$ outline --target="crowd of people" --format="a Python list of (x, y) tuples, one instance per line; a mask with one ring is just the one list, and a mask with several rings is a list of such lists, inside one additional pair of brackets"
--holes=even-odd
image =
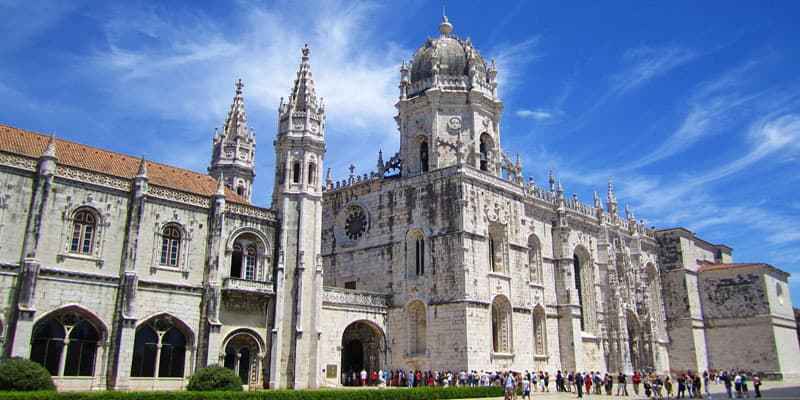
[[(603, 373), (598, 371), (580, 372), (563, 372), (559, 370), (552, 376), (547, 371), (501, 371), (426, 371), (397, 369), (399, 370), (351, 371), (342, 374), (343, 383), (347, 386), (438, 387), (461, 386), (473, 387), (484, 386), (499, 386), (504, 388), (506, 400), (530, 399), (533, 392), (550, 392), (552, 382), (554, 391), (574, 393), (578, 398), (591, 395), (607, 395), (643, 397), (657, 399), (701, 399), (710, 397), (710, 387), (711, 383), (724, 385), (727, 398), (738, 398), (761, 397), (761, 381), (758, 375), (741, 371), (723, 371), (719, 373), (706, 371), (701, 374), (690, 371), (684, 373), (660, 375), (652, 372), (646, 373), (635, 372), (631, 375)], [(750, 389), (751, 383), (753, 390), (752, 395)]]

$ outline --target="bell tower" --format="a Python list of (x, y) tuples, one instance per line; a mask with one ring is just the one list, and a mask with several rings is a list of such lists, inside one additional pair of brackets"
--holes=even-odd
[(254, 131), (248, 127), (243, 98), (243, 84), (240, 78), (235, 85), (235, 96), (221, 132), (216, 132), (213, 139), (212, 158), (208, 171), (211, 176), (218, 180), (224, 176), (224, 184), (249, 202), (252, 196), (253, 181), (255, 176), (254, 157), (256, 144)]
[(493, 61), (487, 64), (469, 39), (462, 39), (453, 34), (453, 24), (443, 15), (438, 37), (428, 39), (416, 52), (410, 64), (403, 63), (400, 70), (400, 95), (396, 106), (399, 114), (395, 117), (400, 133), (400, 154), (404, 176), (414, 176), (434, 169), (457, 165), (469, 165), (498, 176), (504, 161), (500, 145), (500, 118), (503, 104), (497, 96), (496, 68)]
[(325, 110), (321, 99), (317, 98), (309, 62), (310, 51), (307, 45), (302, 50), (301, 62), (289, 99), (279, 105), (277, 137), (274, 142), (276, 170), (272, 207), (276, 210), (281, 223), (278, 262), (275, 277), (275, 291), (276, 295), (272, 336), (270, 388), (315, 388), (319, 386), (321, 375), (318, 356), (322, 286), (321, 242), (322, 206), (321, 172), (325, 148)]

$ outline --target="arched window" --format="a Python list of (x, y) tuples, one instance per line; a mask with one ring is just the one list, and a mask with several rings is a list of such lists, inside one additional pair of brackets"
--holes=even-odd
[(31, 345), (31, 360), (40, 363), (54, 376), (93, 376), (95, 372), (95, 365), (97, 352), (101, 337), (101, 333), (97, 327), (77, 313), (67, 312), (50, 317), (38, 322), (34, 328)]
[(314, 185), (316, 182), (316, 167), (315, 163), (309, 161), (308, 166), (308, 182), (306, 182), (310, 185)]
[(416, 274), (419, 276), (424, 275), (425, 271), (425, 249), (424, 238), (420, 236), (416, 238), (415, 243), (416, 262), (415, 260), (416, 267)]
[(487, 133), (483, 133), (480, 137), (479, 151), (480, 153), (480, 170), (485, 171), (489, 171), (490, 152), (492, 149), (492, 141)]
[(408, 325), (409, 345), (409, 354), (416, 355), (424, 355), (426, 351), (427, 322), (425, 306), (421, 301), (415, 300), (407, 307), (409, 326)]
[(167, 225), (162, 232), (162, 244), (160, 261), (161, 265), (172, 267), (177, 267), (179, 263), (179, 257), (181, 246), (181, 233), (180, 228), (174, 225)]
[(292, 182), (295, 183), (300, 183), (301, 175), (301, 167), (300, 162), (295, 162), (293, 163), (292, 174)]
[(242, 185), (238, 186), (237, 187), (236, 192), (239, 196), (243, 196), (245, 195), (245, 191), (244, 186), (240, 186)]
[(421, 276), (425, 274), (425, 256), (425, 241), (423, 233), (419, 229), (415, 229), (408, 232), (406, 240), (406, 248), (407, 276), (410, 277), (413, 271), (414, 276)]
[(530, 278), (531, 282), (541, 284), (543, 281), (542, 260), (540, 243), (538, 239), (535, 235), (530, 235), (528, 242), (528, 262), (530, 270)]
[(419, 145), (419, 153), (421, 169), (421, 172), (429, 172), (429, 155), (428, 144), (427, 140), (422, 139)]
[(540, 305), (534, 309), (533, 316), (534, 351), (537, 356), (547, 356), (546, 345), (546, 325), (545, 312), (543, 307)]
[(497, 353), (510, 353), (513, 351), (512, 346), (512, 328), (511, 321), (512, 317), (511, 310), (511, 306), (507, 298), (503, 296), (497, 296), (493, 301), (491, 307), (492, 339), (493, 351)]
[(137, 329), (134, 344), (131, 377), (184, 377), (188, 338), (182, 327), (178, 327), (178, 322), (169, 316), (160, 316), (150, 320)]
[(253, 280), (263, 280), (264, 268), (262, 264), (267, 261), (262, 260), (265, 250), (262, 242), (257, 236), (252, 233), (243, 233), (235, 238), (232, 248), (230, 270), (230, 278)]
[(94, 239), (97, 226), (96, 227), (97, 222), (95, 214), (91, 211), (86, 209), (81, 209), (76, 212), (73, 218), (73, 226), (72, 237), (70, 247), (70, 252), (80, 254), (92, 254), (94, 246)]

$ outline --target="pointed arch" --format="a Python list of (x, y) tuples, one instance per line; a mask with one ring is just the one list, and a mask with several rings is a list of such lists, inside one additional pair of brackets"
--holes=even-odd
[(508, 298), (504, 295), (497, 295), (493, 300), (490, 307), (491, 315), (492, 351), (496, 353), (513, 353), (513, 336), (512, 313), (512, 307)]
[(221, 355), (223, 366), (232, 370), (241, 378), (243, 384), (248, 385), (252, 388), (259, 387), (263, 380), (263, 376), (261, 363), (265, 352), (265, 345), (263, 339), (255, 331), (245, 328), (232, 331), (228, 334), (223, 342)]
[(194, 332), (185, 322), (169, 313), (158, 313), (142, 320), (136, 326), (131, 373), (131, 377), (170, 377), (181, 378), (186, 376), (189, 364), (189, 359), (196, 339)]
[(494, 149), (494, 142), (487, 132), (485, 132), (480, 135), (479, 142), (479, 169), (482, 171), (490, 171), (491, 167), (491, 155)]
[(412, 229), (408, 231), (406, 239), (406, 260), (408, 275), (411, 276), (411, 271), (414, 271), (414, 276), (420, 276), (425, 275), (426, 259), (426, 250), (425, 235), (421, 229)]
[(58, 308), (42, 315), (35, 321), (31, 341), (30, 359), (41, 364), (54, 376), (95, 376), (99, 362), (100, 350), (107, 340), (108, 334), (108, 327), (96, 314), (77, 304), (70, 304)]

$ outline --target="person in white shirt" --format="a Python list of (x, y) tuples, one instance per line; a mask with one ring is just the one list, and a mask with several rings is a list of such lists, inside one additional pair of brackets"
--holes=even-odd
[(362, 387), (367, 385), (367, 373), (363, 368), (361, 372), (360, 373), (360, 377)]

